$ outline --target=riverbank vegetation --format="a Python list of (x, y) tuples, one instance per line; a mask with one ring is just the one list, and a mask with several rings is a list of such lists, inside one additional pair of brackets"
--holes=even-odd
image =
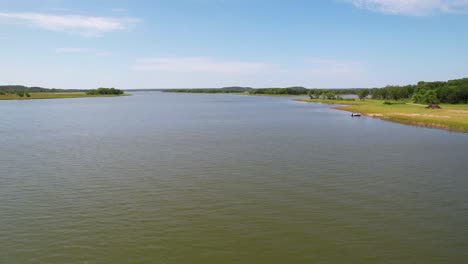
[(387, 120), (406, 124), (447, 129), (453, 131), (457, 131), (468, 132), (468, 78), (463, 79), (451, 80), (444, 82), (420, 82), (416, 85), (396, 86), (387, 86), (382, 88), (364, 89), (356, 90), (359, 100), (353, 99), (343, 99), (333, 90), (325, 90), (315, 89), (309, 90), (308, 94), (310, 99), (298, 99), (301, 101), (334, 104), (340, 105), (334, 108), (354, 112), (358, 112), (368, 116), (381, 118)]
[(305, 102), (323, 103), (337, 105), (333, 108), (351, 112), (357, 112), (370, 117), (373, 117), (404, 124), (444, 129), (448, 130), (468, 133), (468, 104), (440, 104), (442, 109), (430, 109), (424, 104), (414, 104), (410, 100), (406, 101), (376, 100), (372, 99), (364, 100), (344, 100), (314, 99), (304, 98), (295, 100)]

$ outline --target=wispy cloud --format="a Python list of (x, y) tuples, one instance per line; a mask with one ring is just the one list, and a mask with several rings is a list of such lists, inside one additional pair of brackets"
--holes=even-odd
[(352, 3), (355, 7), (390, 14), (413, 15), (428, 15), (438, 13), (463, 13), (468, 12), (468, 0), (346, 0)]
[(73, 15), (59, 15), (27, 12), (25, 13), (18, 13), (0, 12), (0, 23), (14, 23), (30, 25), (44, 29), (54, 31), (77, 33), (83, 36), (96, 36), (107, 32), (111, 32), (128, 29), (132, 25), (140, 21), (134, 18), (117, 18), (93, 16)]
[(171, 58), (141, 58), (136, 60), (134, 69), (141, 71), (156, 71), (190, 73), (250, 73), (261, 72), (270, 69), (275, 66), (269, 63), (253, 62), (230, 61), (201, 57), (173, 57)]
[(61, 48), (57, 48), (55, 51), (56, 53), (61, 54), (86, 54), (99, 56), (103, 56), (110, 55), (111, 53), (107, 51), (101, 51), (94, 49), (83, 48), (69, 47), (63, 47)]

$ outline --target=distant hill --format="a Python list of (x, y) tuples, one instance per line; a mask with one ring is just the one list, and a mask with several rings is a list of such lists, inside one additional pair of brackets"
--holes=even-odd
[(307, 88), (300, 86), (294, 86), (292, 87), (286, 87), (289, 89), (304, 90), (309, 90)]
[(177, 89), (163, 89), (160, 91), (164, 92), (183, 93), (244, 93), (249, 91), (253, 89), (252, 88), (246, 87), (225, 87), (221, 88), (207, 88)]
[(211, 88), (162, 88), (140, 89), (125, 89), (125, 91), (134, 92), (149, 92), (154, 91), (175, 92), (196, 93), (206, 92), (207, 93), (235, 93), (244, 92), (254, 89), (250, 87), (231, 86), (233, 87)]
[(221, 88), (221, 90), (234, 91), (232, 92), (236, 91), (240, 92), (244, 92), (254, 89), (250, 87), (241, 87), (237, 86), (233, 86), (231, 87), (225, 87)]
[(133, 92), (147, 92), (162, 91), (166, 89), (164, 89), (124, 89), (124, 91)]

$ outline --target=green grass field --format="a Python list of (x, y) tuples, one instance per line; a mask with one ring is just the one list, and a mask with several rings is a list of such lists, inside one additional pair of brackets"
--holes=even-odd
[(367, 116), (373, 117), (404, 124), (443, 129), (468, 133), (468, 104), (455, 105), (445, 104), (441, 104), (442, 109), (426, 109), (424, 105), (409, 103), (401, 103), (389, 105), (383, 104), (383, 100), (359, 100), (353, 101), (339, 100), (305, 99), (297, 99), (297, 101), (308, 102), (332, 104), (339, 105), (333, 108), (353, 112), (357, 112)]
[[(68, 92), (64, 93), (30, 93), (30, 97), (23, 96), (25, 97), (19, 97), (18, 95), (14, 94), (10, 94), (0, 95), (0, 100), (21, 100), (42, 99), (54, 99), (75, 98), (97, 97), (108, 97), (123, 96), (121, 95), (88, 95), (84, 92)], [(126, 95), (128, 94), (123, 94)]]

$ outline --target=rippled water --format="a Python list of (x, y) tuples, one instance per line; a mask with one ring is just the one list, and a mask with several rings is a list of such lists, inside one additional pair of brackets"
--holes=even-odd
[(349, 113), (327, 109), (325, 105), (293, 102), (288, 98), (156, 93), (137, 93), (131, 97), (17, 101), (0, 101), (0, 263), (468, 263), (468, 136), (444, 131), (406, 126), (368, 118), (350, 118)]

